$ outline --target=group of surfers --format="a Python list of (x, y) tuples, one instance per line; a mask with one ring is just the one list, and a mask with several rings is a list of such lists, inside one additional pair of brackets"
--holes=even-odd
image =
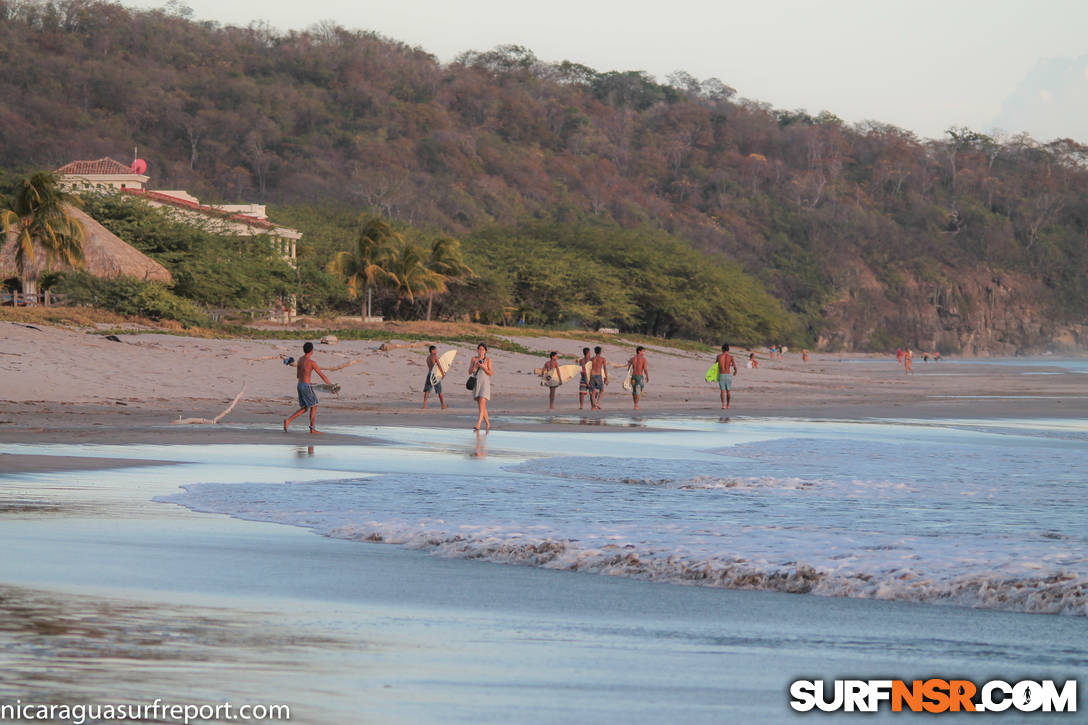
[[(322, 434), (316, 427), (316, 408), (319, 402), (313, 387), (312, 377), (315, 372), (327, 385), (332, 383), (313, 359), (314, 344), (307, 342), (303, 345), (303, 356), (296, 361), (288, 359), (284, 361), (296, 368), (299, 409), (283, 421), (283, 430), (287, 432), (292, 421), (309, 412), (310, 434)], [(587, 396), (592, 410), (601, 410), (601, 400), (606, 386), (610, 381), (608, 370), (609, 364), (603, 353), (602, 347), (596, 346), (591, 356), (589, 347), (582, 348), (582, 356), (577, 362), (579, 369), (579, 409), (584, 409)], [(475, 357), (470, 361), (466, 388), (472, 392), (478, 407), (478, 417), (473, 429), (491, 428), (487, 405), (491, 395), (491, 379), (494, 373), (493, 363), (486, 344), (479, 343)], [(430, 345), (426, 359), (427, 371), (424, 387), (423, 408), (427, 408), (428, 397), (432, 392), (437, 395), (442, 409), (447, 408), (441, 384), (449, 372), (442, 366), (436, 346)], [(630, 371), (630, 387), (634, 410), (640, 410), (639, 404), (646, 385), (650, 379), (648, 363), (643, 346), (638, 346), (626, 365)], [(716, 359), (722, 409), (730, 409), (733, 379), (739, 370), (728, 344), (724, 344)], [(540, 374), (542, 378), (555, 377), (556, 385), (549, 385), (549, 410), (554, 410), (557, 387), (564, 383), (557, 352), (552, 351)], [(437, 381), (432, 383), (432, 371), (437, 367), (439, 375)]]

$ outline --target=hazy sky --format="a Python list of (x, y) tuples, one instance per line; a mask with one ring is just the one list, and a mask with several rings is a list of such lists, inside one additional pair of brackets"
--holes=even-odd
[[(739, 95), (788, 109), (828, 110), (849, 121), (878, 120), (908, 128), (925, 137), (939, 137), (953, 124), (989, 131), (998, 119), (1020, 119), (1027, 125), (1042, 112), (1048, 120), (1036, 128), (1005, 128), (1011, 132), (1027, 130), (1045, 141), (1058, 134), (1088, 142), (1088, 124), (1081, 103), (1066, 107), (1062, 94), (1022, 85), (1044, 59), (1081, 58), (1088, 54), (1088, 2), (1081, 0), (775, 0), (770, 2), (723, 0), (555, 0), (529, 3), (506, 0), (318, 0), (306, 3), (295, 0), (181, 0), (193, 9), (195, 18), (241, 25), (260, 19), (281, 30), (302, 29), (327, 19), (352, 29), (367, 29), (424, 48), (446, 63), (465, 50), (483, 50), (510, 43), (526, 46), (544, 61), (572, 60), (600, 70), (645, 70), (660, 79), (680, 68), (701, 79), (714, 76), (737, 89)], [(1031, 114), (1003, 111), (1004, 101), (1028, 98), (1047, 105)], [(134, 7), (162, 7), (166, 0), (122, 0)], [(1081, 73), (1086, 87), (1072, 92), (1088, 96), (1088, 66)]]

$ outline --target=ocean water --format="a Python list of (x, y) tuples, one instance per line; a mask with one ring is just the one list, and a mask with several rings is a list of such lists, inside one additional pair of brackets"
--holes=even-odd
[[(1021, 374), (1029, 375), (1038, 374), (1088, 374), (1088, 357), (1067, 357), (1045, 356), (1011, 358), (943, 357), (939, 362), (931, 360), (927, 362), (923, 360), (920, 353), (915, 353), (914, 368), (933, 373), (948, 366), (979, 365), (994, 365), (1006, 368), (1024, 368)], [(842, 359), (834, 362), (838, 364), (886, 365), (897, 362), (895, 356), (870, 358)], [(1052, 372), (1034, 372), (1039, 368), (1051, 368)]]
[[(546, 424), (531, 432), (496, 431), (486, 436), (458, 430), (355, 427), (334, 430), (389, 440), (379, 446), (319, 447), (321, 472), (284, 480), (244, 480), (245, 476), (203, 477), (155, 500), (199, 511), (308, 528), (324, 536), (358, 542), (358, 546), (395, 545), (448, 557), (710, 587), (959, 605), (1010, 611), (1084, 616), (1088, 605), (1088, 422), (1063, 420), (877, 420), (865, 422), (745, 419), (641, 419), (616, 417), (589, 435), (549, 430)], [(203, 459), (271, 465), (269, 447), (222, 446), (203, 449)]]

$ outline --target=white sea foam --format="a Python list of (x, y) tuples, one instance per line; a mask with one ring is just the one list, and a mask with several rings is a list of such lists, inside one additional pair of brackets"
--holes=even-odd
[(934, 577), (907, 568), (876, 572), (835, 572), (799, 561), (774, 566), (737, 557), (726, 556), (694, 558), (626, 543), (589, 546), (575, 540), (537, 539), (518, 532), (455, 533), (422, 525), (385, 527), (372, 521), (369, 525), (337, 527), (325, 533), (332, 537), (359, 541), (391, 543), (434, 552), (444, 556), (587, 573), (630, 577), (644, 580), (724, 588), (935, 603), (1049, 614), (1088, 615), (1088, 582), (1074, 574), (1009, 577), (980, 574), (949, 578)]
[(532, 460), (507, 468), (513, 472), (539, 474), (565, 479), (620, 483), (629, 485), (650, 486), (682, 490), (760, 489), (768, 492), (827, 491), (833, 489), (848, 491), (854, 496), (905, 493), (917, 492), (908, 484), (900, 481), (880, 480), (836, 479), (815, 477), (753, 475), (720, 475), (725, 470), (736, 469), (735, 464), (726, 465), (714, 460), (684, 460), (596, 457), (559, 457)]
[[(454, 462), (455, 450), (414, 460), (400, 451), (385, 465), (376, 457), (367, 461), (372, 477), (276, 484), (195, 484), (165, 500), (196, 510), (306, 527), (330, 537), (397, 544), (447, 556), (696, 585), (953, 604), (1042, 613), (1088, 614), (1088, 532), (1085, 528), (1088, 452), (1077, 441), (1033, 437), (1007, 431), (953, 429), (880, 423), (849, 428), (794, 425), (794, 435), (728, 445), (728, 434), (631, 434), (607, 437), (609, 455), (534, 457), (512, 466), (499, 459), (475, 462), (471, 472)], [(452, 457), (442, 473), (441, 456)]]

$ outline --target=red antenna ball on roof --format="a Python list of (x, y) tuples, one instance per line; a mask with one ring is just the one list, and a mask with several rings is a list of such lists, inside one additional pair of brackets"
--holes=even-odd
[(148, 164), (145, 160), (140, 158), (136, 158), (133, 162), (131, 166), (132, 170), (137, 174), (141, 175), (145, 174), (148, 168)]

